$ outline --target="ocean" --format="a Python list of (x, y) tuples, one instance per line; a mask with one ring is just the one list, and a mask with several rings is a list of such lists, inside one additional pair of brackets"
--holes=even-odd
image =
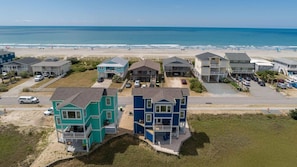
[(202, 49), (206, 48), (211, 49), (220, 49), (224, 48), (241, 49), (284, 49), (297, 50), (297, 29), (285, 29), (251, 28), (206, 28), (184, 27), (116, 27), (76, 26), (0, 26), (0, 48), (15, 47), (76, 47), (107, 48), (115, 47), (118, 48), (175, 48), (186, 49), (191, 48), (198, 49)]

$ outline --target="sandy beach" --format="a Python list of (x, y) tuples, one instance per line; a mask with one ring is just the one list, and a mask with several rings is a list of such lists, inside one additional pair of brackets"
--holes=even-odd
[(224, 57), (225, 53), (233, 52), (234, 53), (247, 53), (249, 57), (254, 58), (261, 58), (269, 60), (282, 57), (294, 58), (297, 59), (297, 52), (293, 50), (283, 50), (279, 51), (275, 50), (269, 50), (249, 49), (245, 50), (231, 49), (185, 49), (180, 49), (174, 48), (170, 49), (160, 48), (156, 49), (152, 48), (133, 49), (121, 48), (52, 48), (11, 48), (7, 50), (10, 51), (15, 52), (16, 57), (47, 57), (51, 56), (63, 58), (73, 57), (77, 57), (81, 58), (86, 57), (113, 57), (117, 56), (122, 57), (138, 57), (146, 59), (161, 59), (170, 57), (175, 56), (182, 58), (193, 58), (197, 55), (206, 52), (210, 52), (218, 55)]

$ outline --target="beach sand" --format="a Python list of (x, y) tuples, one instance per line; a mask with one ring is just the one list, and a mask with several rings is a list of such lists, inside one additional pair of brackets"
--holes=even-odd
[(144, 48), (140, 49), (114, 48), (61, 48), (11, 48), (7, 51), (15, 52), (16, 57), (58, 57), (66, 59), (66, 58), (73, 57), (83, 58), (86, 57), (113, 57), (117, 56), (122, 57), (137, 57), (147, 59), (162, 59), (170, 57), (175, 56), (182, 58), (193, 58), (197, 55), (206, 52), (210, 52), (218, 55), (224, 57), (225, 53), (246, 53), (251, 58), (261, 58), (269, 60), (282, 57), (293, 58), (297, 58), (297, 52), (293, 50), (283, 50), (279, 51), (275, 50), (260, 50), (256, 49), (254, 50), (250, 49), (246, 50), (230, 49), (182, 49), (184, 50), (174, 48), (172, 49), (161, 49), (147, 48), (149, 49)]

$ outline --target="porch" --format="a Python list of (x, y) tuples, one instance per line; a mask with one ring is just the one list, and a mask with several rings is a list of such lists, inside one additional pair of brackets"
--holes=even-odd
[(87, 138), (90, 134), (92, 130), (92, 129), (91, 125), (86, 128), (83, 127), (85, 126), (70, 126), (66, 127), (63, 131), (63, 138), (66, 139), (82, 139)]

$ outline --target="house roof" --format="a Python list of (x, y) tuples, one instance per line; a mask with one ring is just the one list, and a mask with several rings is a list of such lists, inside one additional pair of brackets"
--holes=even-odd
[(14, 54), (14, 52), (10, 52), (5, 50), (0, 50), (0, 55), (1, 55), (12, 54), (10, 53)]
[(166, 100), (173, 103), (175, 102), (175, 99), (182, 99), (184, 95), (185, 96), (189, 96), (189, 90), (186, 88), (133, 88), (132, 91), (132, 95), (135, 96), (143, 96), (144, 99), (152, 99), (153, 104), (154, 103), (162, 100)]
[(160, 64), (151, 60), (145, 59), (147, 60), (143, 60), (138, 62), (133, 63), (129, 69), (130, 70), (134, 70), (141, 67), (147, 67), (160, 72)]
[(250, 63), (254, 63), (261, 66), (273, 66), (272, 62), (269, 61), (264, 59), (258, 59), (252, 58), (250, 62)]
[(70, 63), (70, 61), (66, 60), (61, 60), (57, 61), (44, 61), (31, 65), (34, 66), (45, 66), (54, 67), (58, 67), (64, 65), (68, 63)]
[(128, 60), (118, 57), (113, 57), (115, 58), (108, 59), (104, 61), (98, 65), (96, 66), (103, 67), (107, 67), (105, 66), (114, 67), (124, 67), (128, 62)]
[(176, 66), (185, 67), (185, 66), (189, 67), (193, 66), (186, 60), (182, 59), (175, 56), (174, 57), (166, 58), (168, 59), (163, 59), (163, 66)]
[(41, 62), (41, 60), (36, 58), (30, 57), (27, 57), (19, 59), (9, 62), (2, 63), (4, 64), (2, 65), (15, 64), (25, 64), (30, 65), (35, 64)]
[(196, 59), (197, 58), (200, 60), (209, 60), (209, 58), (214, 58), (212, 57), (220, 58), (221, 61), (226, 61), (228, 60), (220, 56), (209, 52), (206, 52), (198, 55), (196, 55)]
[(250, 61), (250, 57), (245, 53), (225, 53), (225, 57), (230, 60), (245, 60)]
[(117, 93), (117, 89), (111, 88), (106, 89), (104, 88), (96, 88), (70, 87), (58, 87), (53, 94), (50, 99), (52, 101), (64, 101), (57, 107), (60, 108), (68, 104), (72, 104), (78, 107), (82, 108), (86, 108), (89, 103), (92, 102), (97, 102), (101, 100), (101, 98), (106, 91), (107, 94), (105, 95), (110, 96), (115, 96)]
[(275, 62), (279, 62), (284, 63), (288, 65), (297, 65), (297, 61), (292, 59), (284, 58), (279, 58), (272, 60)]

